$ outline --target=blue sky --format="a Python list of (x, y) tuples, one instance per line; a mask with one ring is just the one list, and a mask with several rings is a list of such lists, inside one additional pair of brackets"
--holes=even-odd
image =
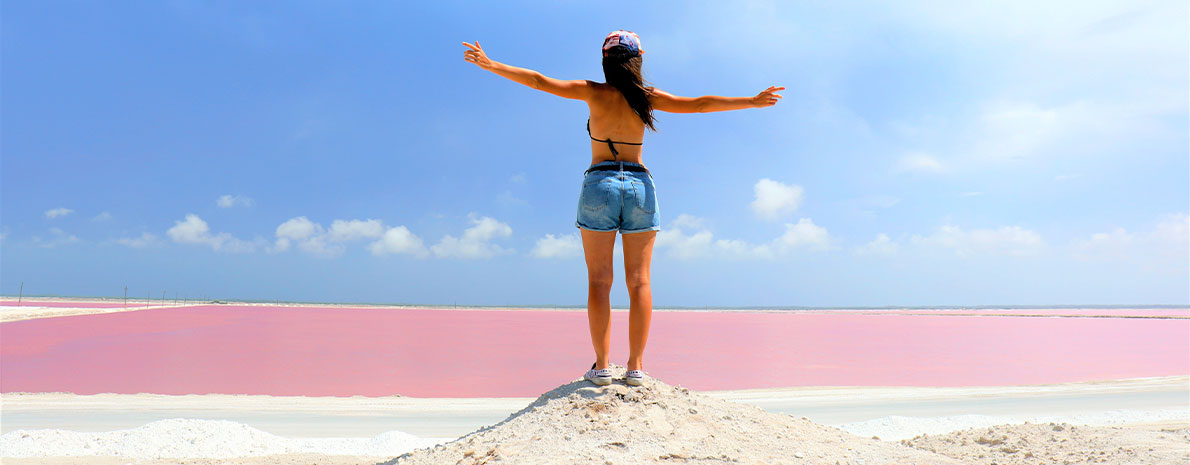
[[(602, 79), (598, 48), (607, 32), (624, 27), (643, 39), (646, 80), (676, 95), (751, 96), (771, 85), (786, 86), (781, 104), (763, 109), (688, 115), (658, 113), (658, 132), (645, 135), (644, 162), (655, 174), (662, 217), (653, 266), (653, 293), (657, 306), (804, 306), (1040, 304), (1184, 304), (1190, 301), (1190, 77), (1190, 29), (1186, 2), (995, 2), (796, 5), (783, 2), (644, 2), (628, 10), (589, 2), (86, 2), (3, 2), (1, 20), (0, 292), (75, 295), (180, 295), (228, 298), (485, 305), (583, 305), (587, 285), (574, 219), (582, 171), (590, 160), (586, 105), (523, 87), (464, 61), (461, 42), (478, 40), (492, 59), (564, 79)], [(627, 305), (625, 288), (617, 284), (612, 303)]]

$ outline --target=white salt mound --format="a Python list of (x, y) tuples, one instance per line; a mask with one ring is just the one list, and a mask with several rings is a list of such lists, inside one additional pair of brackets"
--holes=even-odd
[(960, 415), (933, 417), (888, 416), (864, 421), (834, 425), (843, 430), (862, 437), (878, 436), (882, 439), (895, 441), (914, 437), (923, 434), (938, 435), (971, 428), (983, 428), (999, 425), (1031, 423), (1067, 423), (1091, 426), (1104, 426), (1167, 421), (1190, 424), (1190, 409), (1133, 410), (1127, 409), (1057, 416), (1017, 415)]
[(93, 433), (53, 430), (15, 430), (0, 436), (0, 455), (13, 458), (59, 456), (115, 456), (133, 458), (229, 458), (301, 453), (318, 453), (330, 455), (353, 455), (386, 457), (398, 455), (417, 448), (429, 447), (455, 438), (422, 438), (398, 431), (390, 431), (371, 438), (287, 438), (271, 434), (240, 423), (221, 420), (169, 419), (156, 421), (132, 429)]
[(1117, 465), (1190, 464), (1190, 427), (1173, 427), (1150, 430), (1130, 428), (1077, 426), (1066, 423), (1046, 423), (1042, 424), (1003, 425), (964, 430), (936, 436), (924, 435), (901, 441), (904, 445), (956, 458), (965, 463), (994, 463), (1000, 465), (1034, 465), (1040, 463), (1080, 464), (1097, 463)]
[(523, 464), (623, 464), (646, 463), (755, 464), (819, 463), (824, 464), (959, 464), (955, 459), (893, 442), (855, 436), (844, 431), (785, 414), (770, 413), (754, 406), (721, 400), (648, 378), (643, 386), (624, 385), (625, 367), (612, 366), (616, 382), (602, 387), (580, 379), (553, 389), (500, 423), (476, 431), (451, 442), (428, 449), (418, 449), (385, 463), (390, 465), (510, 463)]

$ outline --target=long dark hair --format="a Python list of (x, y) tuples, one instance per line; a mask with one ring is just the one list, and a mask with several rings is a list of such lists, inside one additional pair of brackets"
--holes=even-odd
[(644, 123), (646, 127), (656, 132), (654, 122), (653, 109), (649, 97), (653, 91), (653, 87), (644, 85), (644, 80), (642, 76), (642, 57), (638, 54), (633, 54), (626, 46), (618, 45), (607, 50), (607, 55), (603, 57), (602, 63), (607, 83), (615, 87), (623, 94), (631, 108), (637, 113)]

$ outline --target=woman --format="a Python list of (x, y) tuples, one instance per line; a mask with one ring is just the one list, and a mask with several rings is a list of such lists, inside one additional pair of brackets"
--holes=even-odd
[[(651, 318), (650, 264), (653, 246), (660, 220), (653, 179), (642, 163), (641, 141), (646, 127), (655, 130), (652, 110), (680, 113), (700, 113), (772, 106), (782, 97), (777, 92), (785, 87), (770, 87), (754, 97), (734, 97), (706, 96), (695, 98), (681, 97), (644, 85), (641, 72), (642, 54), (639, 37), (630, 31), (619, 30), (611, 32), (604, 40), (602, 50), (606, 84), (586, 80), (557, 80), (528, 69), (511, 66), (491, 60), (478, 43), (466, 44), (465, 60), (508, 79), (561, 97), (586, 101), (590, 111), (587, 127), (591, 140), (592, 162), (585, 175), (578, 206), (576, 226), (580, 228), (589, 281), (588, 312), (591, 337), (597, 360), (583, 377), (598, 385), (609, 385), (612, 381), (609, 363), (611, 314), (609, 296), (613, 281), (613, 250), (617, 230), (622, 234), (625, 272), (630, 299), (630, 350), (625, 381), (631, 385), (641, 385), (645, 376), (642, 360)], [(604, 138), (594, 138), (595, 132)]]

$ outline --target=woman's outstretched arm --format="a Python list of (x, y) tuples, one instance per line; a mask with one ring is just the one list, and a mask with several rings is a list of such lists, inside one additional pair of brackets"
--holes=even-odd
[(561, 80), (550, 78), (534, 70), (512, 66), (489, 59), (476, 40), (475, 44), (463, 43), (470, 49), (465, 51), (464, 60), (475, 64), (479, 67), (526, 86), (566, 98), (581, 100), (587, 100), (593, 92), (589, 81), (583, 80)]
[(775, 92), (786, 89), (782, 87), (772, 86), (753, 97), (726, 97), (710, 95), (695, 98), (675, 96), (659, 89), (654, 89), (651, 102), (656, 110), (676, 113), (702, 113), (764, 107), (775, 105), (782, 96)]

